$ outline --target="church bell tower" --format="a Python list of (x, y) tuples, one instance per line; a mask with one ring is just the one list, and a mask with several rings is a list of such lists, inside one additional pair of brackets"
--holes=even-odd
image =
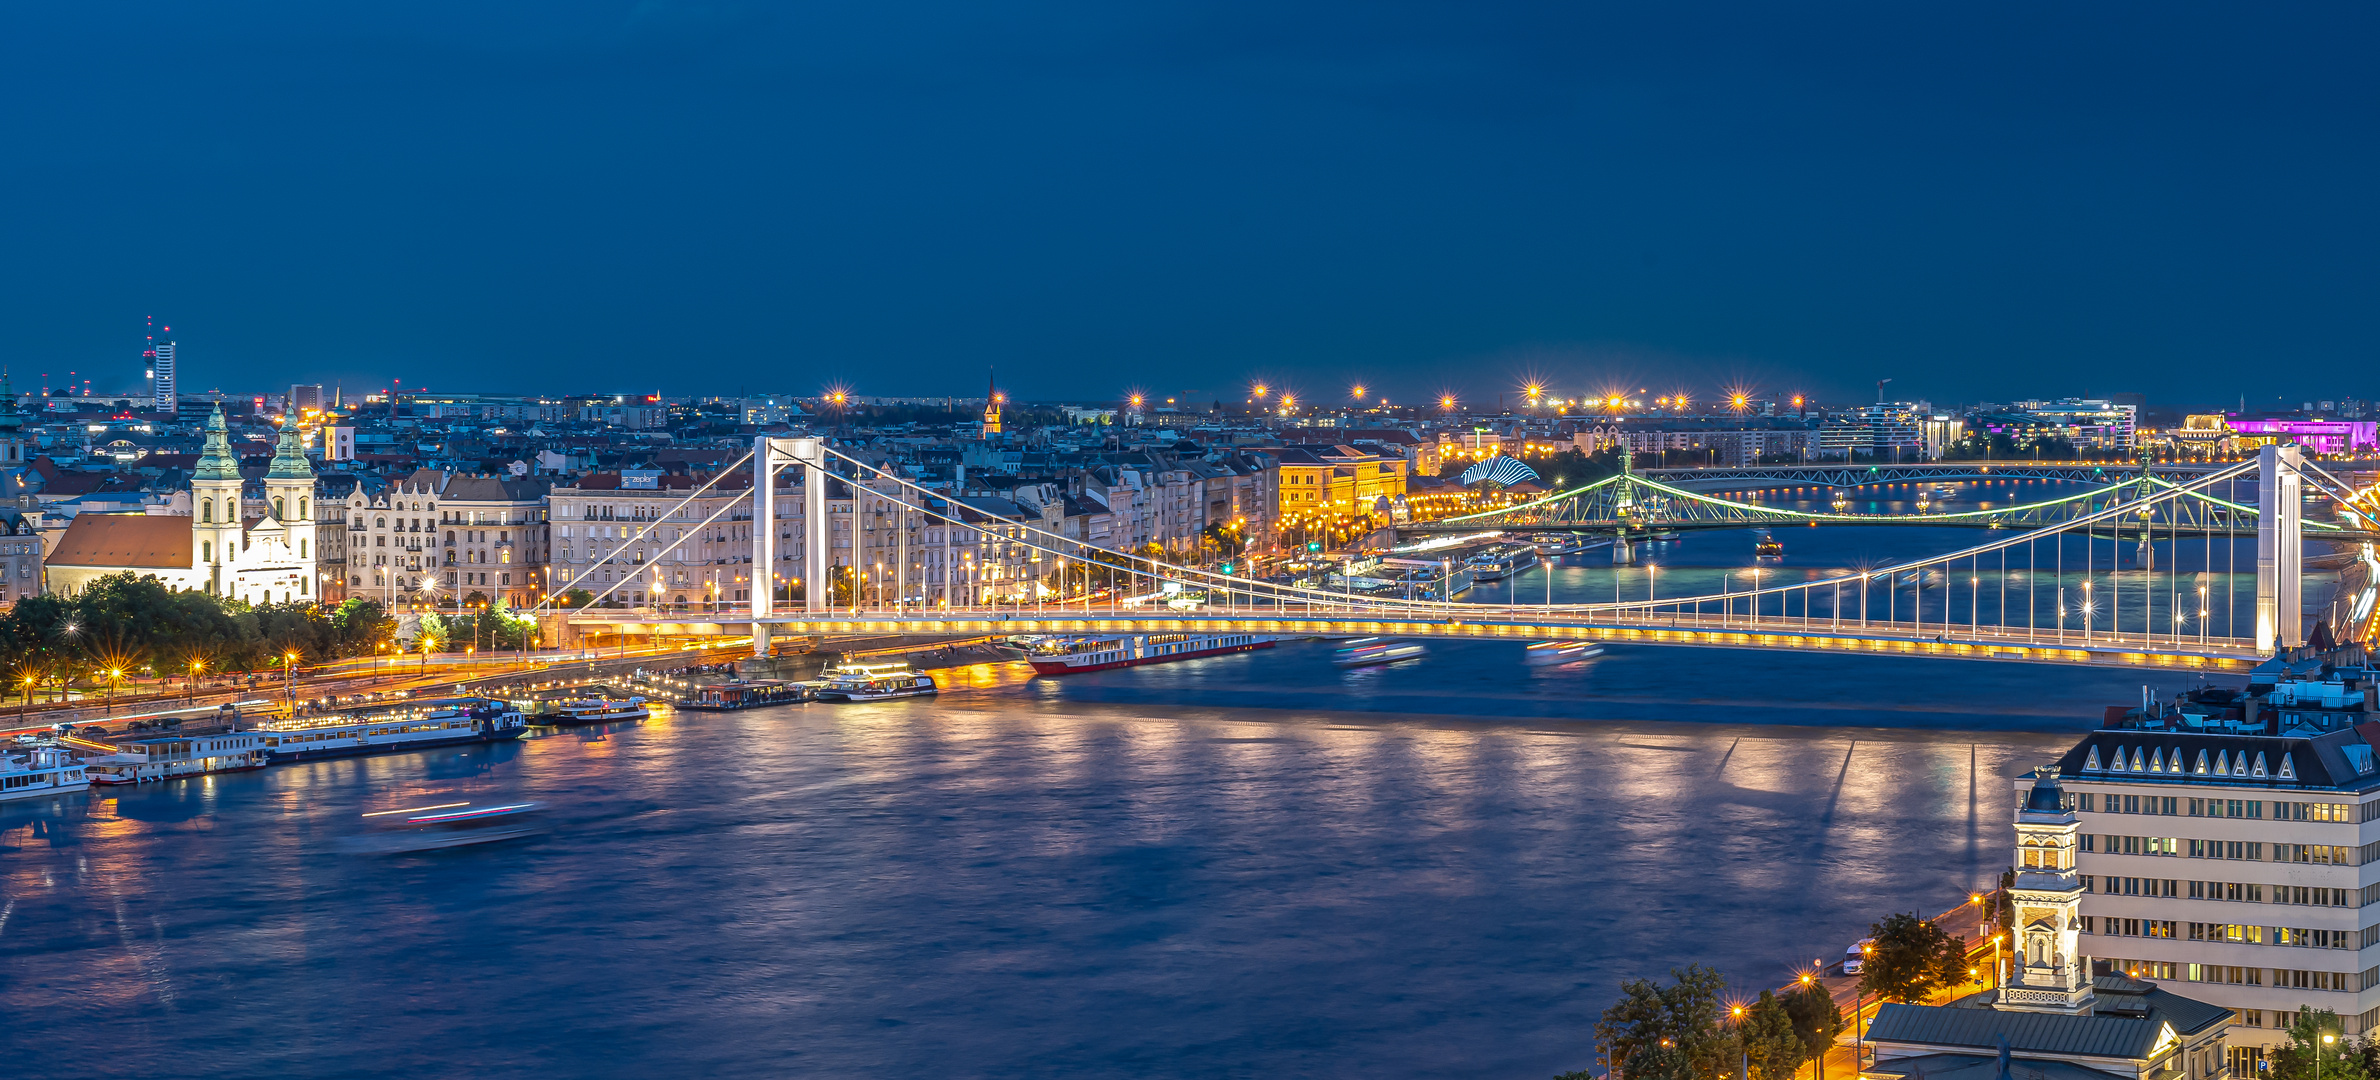
[(241, 504), (242, 480), (236, 455), (229, 446), (227, 424), (218, 403), (206, 422), (202, 452), (193, 475), (193, 567), (205, 575), (207, 592), (225, 596), (226, 567), (236, 569), (244, 538)]
[(2080, 822), (2059, 786), (2056, 766), (2035, 769), (2035, 782), (2015, 815), (2017, 874), (2009, 895), (2015, 911), (2015, 935), (2008, 977), (1996, 1006), (2003, 1010), (2082, 1015), (2092, 1012), (2094, 998), (2088, 958), (2079, 955), (2079, 906), (2084, 892), (2075, 864)]
[(283, 426), (276, 451), (264, 481), (268, 511), (284, 530), (284, 536), (292, 554), (302, 561), (311, 561), (317, 557), (314, 552), (315, 528), (312, 506), (316, 475), (304, 452), (303, 433), (293, 415)]

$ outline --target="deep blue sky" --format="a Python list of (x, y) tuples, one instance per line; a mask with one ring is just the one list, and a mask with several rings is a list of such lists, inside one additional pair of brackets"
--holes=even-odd
[(1037, 397), (1231, 393), (1257, 375), (1327, 398), (1358, 377), (1401, 400), (1453, 388), (1488, 399), (1534, 370), (1562, 388), (1751, 386), (1856, 399), (1889, 375), (1894, 395), (1954, 400), (2136, 390), (2163, 402), (2380, 395), (2374, 382), (2376, 13), (2369, 5), (1767, 4), (766, 3), (575, 0), (565, 3), (46, 4), (0, 9), (0, 356), (19, 376), (74, 369), (131, 386), (144, 315), (173, 324), (193, 391), (265, 389), (295, 380), (501, 390), (809, 391), (838, 380), (865, 394), (978, 392), (990, 364), (1010, 391)]

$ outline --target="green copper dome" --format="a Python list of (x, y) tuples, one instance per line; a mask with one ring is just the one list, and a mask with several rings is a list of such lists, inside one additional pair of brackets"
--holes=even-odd
[(298, 424), (293, 420), (283, 425), (275, 456), (266, 475), (269, 480), (311, 480), (316, 476), (303, 450), (302, 436)]
[(237, 459), (229, 446), (227, 427), (219, 403), (211, 413), (205, 427), (205, 439), (201, 455), (194, 474), (198, 480), (241, 480)]

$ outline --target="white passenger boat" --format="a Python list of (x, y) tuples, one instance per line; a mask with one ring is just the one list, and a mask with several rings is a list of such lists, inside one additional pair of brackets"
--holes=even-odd
[(1539, 559), (1536, 549), (1528, 545), (1501, 545), (1466, 560), (1474, 581), (1481, 582), (1502, 580), (1535, 565)]
[(545, 719), (547, 723), (558, 726), (603, 723), (646, 719), (649, 715), (645, 698), (637, 695), (624, 700), (599, 698), (565, 700), (559, 703), (555, 713)]
[(817, 700), (833, 702), (864, 702), (938, 694), (938, 687), (930, 676), (910, 670), (905, 663), (871, 664), (841, 664), (828, 670), (816, 690)]
[(461, 744), (519, 739), (526, 729), (522, 713), (508, 705), (485, 698), (467, 697), (417, 701), (398, 709), (266, 722), (255, 730), (264, 737), (267, 762), (273, 764)]
[(1538, 642), (1527, 646), (1524, 653), (1524, 662), (1529, 666), (1553, 666), (1598, 657), (1604, 654), (1604, 647), (1600, 642), (1571, 640)]
[(135, 784), (216, 773), (260, 769), (267, 764), (263, 735), (253, 731), (191, 736), (171, 735), (121, 740), (114, 744), (115, 753), (86, 759), (85, 766), (91, 782), (103, 785)]
[(86, 790), (89, 786), (85, 766), (75, 761), (65, 750), (52, 747), (32, 747), (21, 759), (0, 751), (0, 802), (38, 798)]
[(1426, 648), (1419, 644), (1379, 638), (1351, 639), (1335, 652), (1334, 663), (1338, 666), (1348, 668), (1389, 664), (1407, 660), (1417, 659), (1426, 654)]
[(464, 802), (365, 814), (377, 826), (375, 833), (350, 839), (343, 846), (357, 853), (396, 853), (438, 850), (522, 838), (542, 831), (532, 816), (544, 807), (539, 802), (526, 802), (475, 808)]
[(1245, 634), (1143, 634), (1109, 637), (1052, 638), (1039, 641), (1026, 658), (1038, 674), (1059, 675), (1200, 658), (1274, 647), (1275, 637)]

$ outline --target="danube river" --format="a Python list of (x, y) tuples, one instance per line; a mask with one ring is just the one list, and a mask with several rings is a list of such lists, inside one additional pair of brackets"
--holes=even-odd
[[(1843, 947), (1884, 912), (1935, 909), (2005, 865), (2012, 776), (2053, 756), (2108, 705), (2139, 699), (2131, 673), (1924, 660), (1626, 648), (1569, 669), (1525, 669), (1517, 643), (1439, 643), (1422, 663), (1342, 673), (1319, 642), (1261, 652), (1052, 681), (1010, 664), (952, 670), (938, 700), (672, 716), (503, 745), (332, 762), (0, 807), (0, 1001), (16, 1075), (246, 1077), (815, 1076), (1174, 1076), (1542, 1077), (1591, 1063), (1591, 1024), (1621, 980), (1700, 960), (1750, 990)], [(342, 854), (371, 810), (521, 798), (550, 803), (550, 832), (533, 840), (426, 856)]]

